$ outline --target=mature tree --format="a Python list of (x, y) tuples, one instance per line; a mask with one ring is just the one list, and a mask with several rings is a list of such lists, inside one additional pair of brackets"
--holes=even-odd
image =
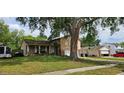
[(87, 47), (88, 48), (87, 51), (88, 57), (89, 55), (89, 49), (90, 51), (91, 47), (98, 46), (100, 42), (100, 41), (97, 37), (97, 33), (92, 33), (92, 31), (91, 31), (87, 32), (88, 33), (84, 36), (83, 37), (82, 39), (81, 37), (81, 46), (83, 47)]
[(0, 43), (7, 44), (10, 40), (11, 35), (10, 34), (8, 25), (5, 24), (3, 20), (0, 20)]
[(35, 30), (37, 29), (41, 31), (41, 33), (43, 33), (47, 27), (48, 23), (49, 24), (51, 28), (57, 31), (65, 32), (69, 34), (70, 34), (71, 38), (71, 50), (70, 55), (73, 59), (77, 59), (78, 58), (77, 53), (77, 42), (79, 38), (79, 34), (81, 31), (85, 32), (89, 31), (93, 31), (93, 33), (96, 33), (97, 32), (96, 29), (98, 25), (99, 25), (104, 28), (105, 27), (109, 27), (112, 33), (113, 33), (113, 32), (118, 30), (118, 26), (119, 24), (123, 24), (124, 22), (124, 18), (120, 17), (122, 18), (112, 17), (19, 17), (18, 16), (17, 21), (20, 21), (22, 24), (27, 25), (28, 25), (30, 29)]
[(81, 37), (81, 43), (82, 47), (89, 46), (87, 47), (94, 46), (98, 46), (100, 42), (101, 41), (97, 38), (97, 34), (96, 33), (92, 33), (92, 31), (89, 31), (85, 37), (84, 35), (82, 39)]
[(23, 39), (24, 35), (24, 31), (22, 30), (13, 29), (15, 30), (11, 31), (11, 35), (10, 40), (8, 43), (8, 46), (12, 48), (13, 49), (20, 49)]
[(15, 29), (14, 28), (11, 32), (9, 29), (9, 26), (5, 24), (3, 20), (0, 20), (0, 43), (2, 43), (8, 46), (13, 49), (19, 49), (21, 45), (23, 38), (22, 38), (24, 35), (24, 31), (20, 30), (22, 31)]

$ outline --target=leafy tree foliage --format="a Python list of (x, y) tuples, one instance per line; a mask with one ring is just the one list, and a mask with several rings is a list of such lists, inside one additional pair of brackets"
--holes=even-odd
[(3, 20), (0, 20), (0, 42), (6, 44), (10, 41), (11, 34), (10, 34), (9, 30), (8, 25), (5, 24)]
[(24, 32), (25, 31), (21, 30), (14, 29), (11, 33), (10, 41), (8, 42), (8, 46), (15, 50), (16, 49), (20, 49), (21, 45), (23, 40)]
[(85, 37), (84, 35), (82, 39), (81, 37), (81, 45), (85, 47), (86, 46), (90, 46), (88, 47), (93, 46), (98, 46), (100, 42), (99, 38), (98, 40), (97, 38), (97, 34), (96, 33), (92, 33), (92, 31), (89, 31)]
[(28, 36), (23, 36), (23, 39), (26, 40), (47, 40), (47, 36), (40, 36), (40, 35), (36, 37), (35, 37), (31, 35), (26, 35)]
[(96, 29), (98, 25), (99, 25), (104, 28), (106, 27), (110, 28), (111, 32), (112, 35), (114, 32), (119, 30), (118, 26), (121, 24), (124, 24), (124, 18), (122, 17), (117, 18), (119, 17), (18, 17), (17, 20), (18, 21), (22, 24), (24, 25), (28, 25), (30, 29), (35, 30), (37, 29), (41, 31), (41, 33), (43, 33), (47, 27), (48, 23), (49, 24), (52, 30), (51, 29), (52, 33), (53, 33), (57, 31), (66, 33), (70, 35), (71, 37), (71, 44), (70, 48), (71, 46), (70, 54), (73, 59), (77, 59), (78, 58), (77, 55), (77, 45), (78, 41), (77, 43), (79, 37), (79, 33), (81, 32), (85, 33), (86, 32), (92, 31), (92, 33), (97, 33), (97, 30)]
[(41, 36), (34, 37), (30, 35), (26, 36), (24, 35), (24, 31), (22, 30), (14, 29), (11, 31), (9, 30), (9, 26), (5, 24), (3, 20), (0, 20), (0, 43), (2, 43), (8, 46), (14, 50), (20, 49), (22, 42), (24, 39), (33, 40), (46, 40), (47, 38), (45, 35)]

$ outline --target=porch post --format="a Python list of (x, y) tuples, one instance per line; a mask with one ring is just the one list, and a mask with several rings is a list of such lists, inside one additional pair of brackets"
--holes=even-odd
[(27, 44), (27, 52), (29, 52), (29, 46)]
[(26, 55), (29, 55), (29, 45), (27, 45)]
[(39, 55), (40, 53), (40, 45), (39, 47)]
[(35, 53), (37, 53), (37, 49), (35, 45)]
[(6, 53), (6, 46), (4, 46), (4, 56)]
[(48, 51), (49, 55), (51, 51), (50, 49), (51, 49), (49, 45), (48, 47)]
[(45, 46), (45, 51), (47, 54), (47, 46)]

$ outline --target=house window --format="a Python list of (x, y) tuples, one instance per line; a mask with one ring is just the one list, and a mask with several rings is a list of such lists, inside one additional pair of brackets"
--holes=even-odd
[(4, 47), (0, 47), (0, 54), (4, 54)]
[(41, 46), (40, 48), (40, 52), (43, 53), (45, 53), (45, 49), (46, 47), (45, 46)]

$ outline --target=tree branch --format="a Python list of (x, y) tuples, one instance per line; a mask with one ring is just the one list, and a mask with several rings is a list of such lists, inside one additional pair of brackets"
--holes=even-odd
[(83, 25), (86, 25), (92, 23), (97, 20), (101, 18), (99, 17), (94, 17), (93, 19), (87, 22), (84, 22)]

